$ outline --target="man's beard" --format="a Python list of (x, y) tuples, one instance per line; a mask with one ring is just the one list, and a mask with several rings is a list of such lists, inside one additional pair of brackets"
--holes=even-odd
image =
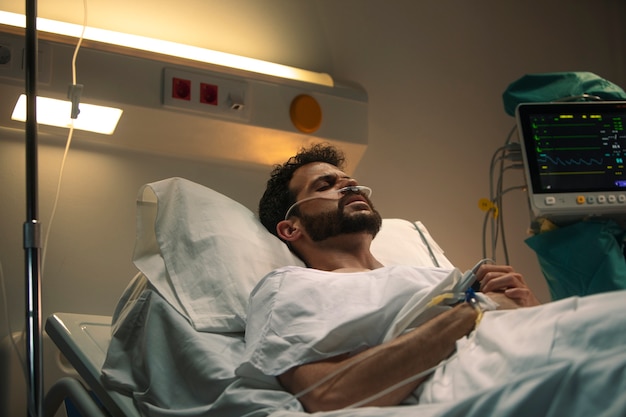
[(315, 215), (307, 215), (300, 213), (300, 218), (305, 229), (313, 241), (322, 241), (343, 234), (348, 234), (366, 232), (375, 237), (379, 230), (382, 224), (382, 219), (378, 211), (375, 210), (369, 200), (367, 202), (371, 210), (355, 212), (345, 215), (344, 210), (344, 204), (341, 199), (337, 210), (325, 212)]

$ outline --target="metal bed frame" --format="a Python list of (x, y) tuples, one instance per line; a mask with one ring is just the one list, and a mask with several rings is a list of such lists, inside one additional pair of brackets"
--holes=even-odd
[(140, 415), (131, 398), (120, 393), (108, 390), (101, 383), (101, 369), (105, 359), (108, 346), (111, 340), (111, 317), (92, 315), (65, 313), (55, 313), (46, 320), (45, 329), (50, 338), (76, 370), (86, 384), (73, 377), (65, 377), (58, 380), (46, 393), (43, 403), (43, 412), (45, 417), (52, 417), (65, 401), (68, 399), (82, 417), (139, 417)]

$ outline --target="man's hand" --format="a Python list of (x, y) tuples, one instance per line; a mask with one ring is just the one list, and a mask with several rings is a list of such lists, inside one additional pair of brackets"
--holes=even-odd
[(504, 265), (482, 264), (476, 274), (477, 279), (480, 283), (480, 291), (488, 295), (500, 304), (500, 309), (509, 309), (539, 305), (540, 303), (528, 286), (520, 273), (515, 272), (511, 266)]

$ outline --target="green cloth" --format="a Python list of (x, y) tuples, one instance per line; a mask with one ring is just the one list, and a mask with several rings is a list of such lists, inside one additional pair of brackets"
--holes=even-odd
[(525, 242), (536, 253), (553, 300), (557, 300), (571, 296), (580, 296), (622, 289), (626, 289), (626, 260), (624, 254), (624, 240), (626, 236), (626, 231), (618, 226), (613, 220), (590, 220), (580, 222), (528, 238)]
[(554, 73), (528, 74), (510, 84), (503, 94), (504, 108), (507, 114), (514, 116), (516, 107), (521, 103), (546, 102), (588, 94), (599, 97), (603, 100), (626, 100), (626, 93), (623, 89), (591, 72), (556, 72)]

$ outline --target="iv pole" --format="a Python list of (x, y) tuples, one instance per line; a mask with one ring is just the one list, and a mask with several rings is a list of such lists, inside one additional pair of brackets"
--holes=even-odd
[(41, 258), (40, 229), (40, 224), (38, 220), (38, 174), (36, 101), (37, 95), (38, 47), (36, 19), (37, 15), (37, 5), (36, 0), (26, 0), (25, 69), (25, 87), (27, 99), (26, 142), (26, 208), (27, 218), (24, 224), (25, 272), (26, 288), (26, 352), (28, 388), (27, 393), (28, 417), (43, 417), (43, 374), (41, 300), (41, 275), (40, 262)]

